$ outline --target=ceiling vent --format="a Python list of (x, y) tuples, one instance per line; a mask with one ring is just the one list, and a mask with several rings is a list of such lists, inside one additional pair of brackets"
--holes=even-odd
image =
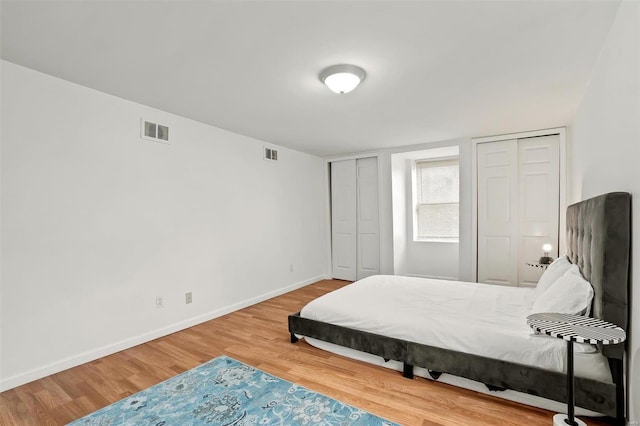
[(143, 118), (141, 121), (141, 138), (144, 139), (167, 144), (169, 143), (169, 127), (165, 125), (160, 124), (147, 120)]
[(278, 151), (274, 149), (265, 147), (264, 150), (264, 159), (268, 161), (278, 161)]

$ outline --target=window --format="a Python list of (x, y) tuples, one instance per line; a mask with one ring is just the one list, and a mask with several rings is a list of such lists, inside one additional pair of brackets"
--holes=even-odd
[(459, 236), (459, 165), (458, 158), (448, 158), (417, 160), (415, 164), (414, 197), (415, 203), (414, 228), (414, 241), (429, 241), (458, 242)]

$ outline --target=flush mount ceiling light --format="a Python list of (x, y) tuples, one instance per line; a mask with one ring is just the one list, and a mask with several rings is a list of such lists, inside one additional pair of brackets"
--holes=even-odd
[(319, 76), (320, 80), (331, 90), (336, 93), (342, 94), (351, 92), (353, 90), (365, 79), (366, 74), (364, 69), (354, 65), (344, 64), (330, 66), (322, 71)]

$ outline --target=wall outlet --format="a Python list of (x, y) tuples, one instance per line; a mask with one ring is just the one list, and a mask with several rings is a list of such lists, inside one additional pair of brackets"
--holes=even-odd
[(185, 293), (185, 303), (188, 304), (192, 303), (192, 292), (189, 292)]
[(292, 262), (290, 265), (290, 272), (294, 272), (294, 265)]
[(156, 299), (156, 308), (163, 308), (164, 306), (164, 304), (163, 297), (159, 296), (157, 296)]

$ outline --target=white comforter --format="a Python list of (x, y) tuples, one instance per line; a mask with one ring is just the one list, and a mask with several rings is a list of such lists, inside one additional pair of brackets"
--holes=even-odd
[[(533, 289), (506, 287), (482, 284), (396, 276), (371, 276), (314, 300), (302, 309), (301, 316), (308, 318), (356, 329), (424, 344), (563, 372), (566, 354), (566, 343), (559, 339), (534, 334), (525, 322), (534, 300)], [(575, 344), (576, 352), (595, 352), (591, 345)]]

